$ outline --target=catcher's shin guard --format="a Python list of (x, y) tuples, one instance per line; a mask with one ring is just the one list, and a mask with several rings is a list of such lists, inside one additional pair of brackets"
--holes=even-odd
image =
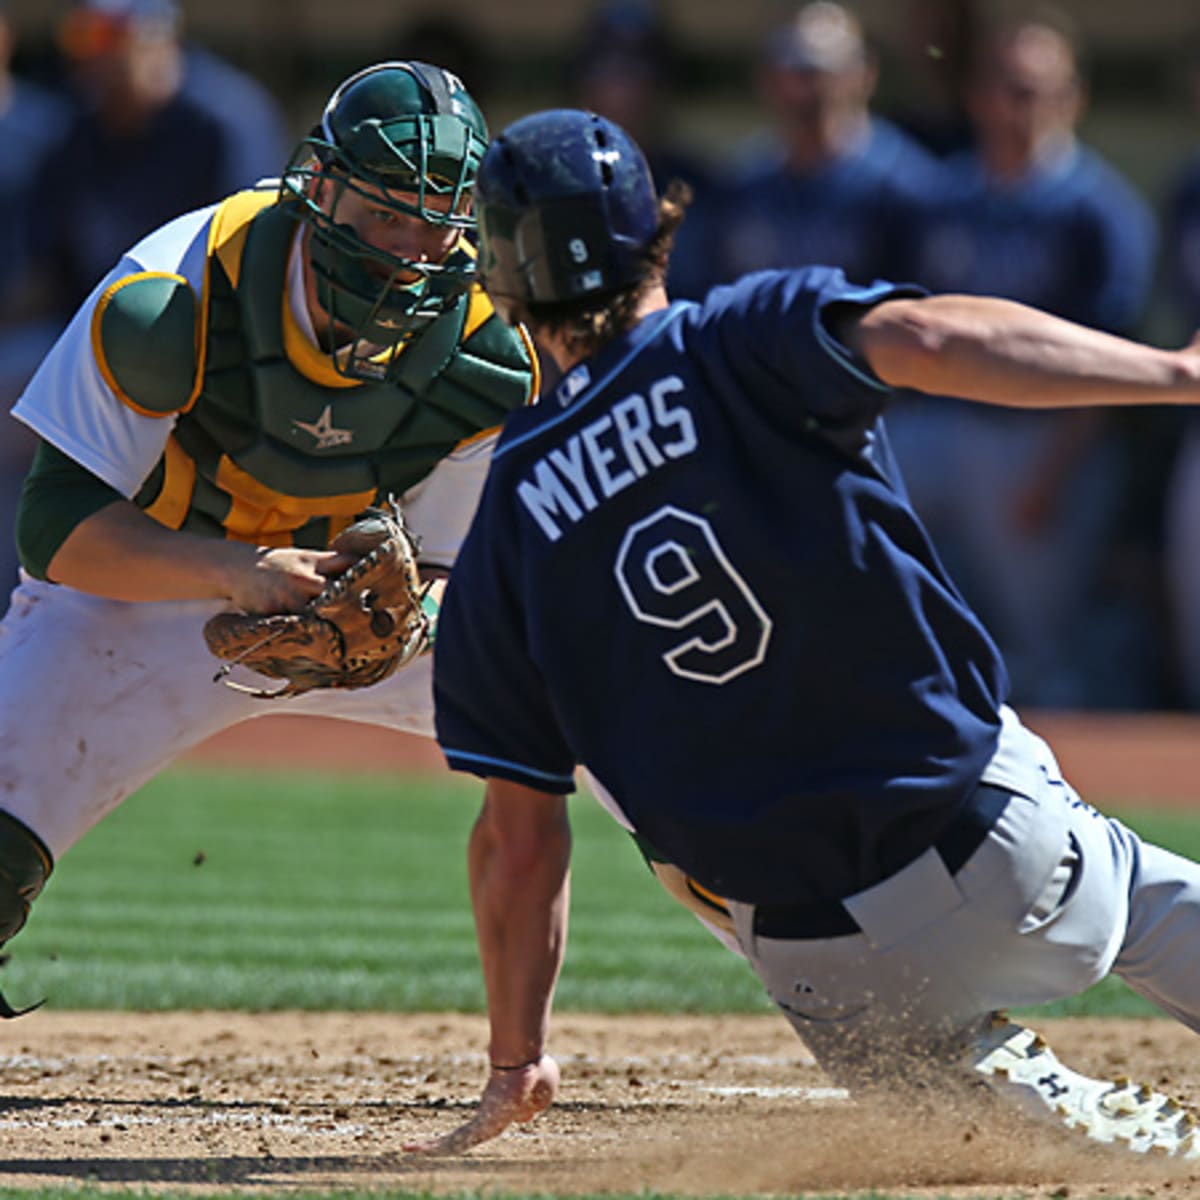
[[(53, 868), (53, 858), (47, 847), (28, 827), (0, 809), (0, 946), (19, 932), (26, 922), (31, 904), (41, 892)], [(0, 1018), (12, 1018), (32, 1010), (28, 1008), (15, 1010), (0, 993)]]

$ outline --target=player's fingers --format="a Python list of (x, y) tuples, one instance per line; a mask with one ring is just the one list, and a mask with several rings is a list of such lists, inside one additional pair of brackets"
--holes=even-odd
[(406, 1143), (403, 1148), (406, 1152), (433, 1156), (459, 1154), (498, 1135), (512, 1123), (510, 1119), (502, 1119), (497, 1113), (485, 1117), (482, 1111), (470, 1121), (448, 1134), (426, 1141)]
[(524, 1123), (532, 1120), (552, 1103), (557, 1093), (560, 1077), (557, 1061), (545, 1054), (540, 1061), (519, 1073), (509, 1072), (493, 1072), (481, 1099), (479, 1108), (473, 1118), (447, 1135), (405, 1145), (405, 1151), (428, 1154), (458, 1154), (496, 1136), (515, 1122)]
[(486, 1093), (476, 1113), (471, 1119), (448, 1134), (431, 1139), (406, 1145), (405, 1149), (412, 1152), (432, 1154), (452, 1154), (461, 1153), (499, 1134), (515, 1121), (527, 1119), (520, 1115), (521, 1107), (515, 1102), (490, 1098)]

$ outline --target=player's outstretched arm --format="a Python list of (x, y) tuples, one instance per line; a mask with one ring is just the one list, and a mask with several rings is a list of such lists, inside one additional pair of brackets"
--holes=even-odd
[(490, 1072), (480, 1103), (471, 1119), (446, 1135), (406, 1146), (412, 1152), (456, 1154), (497, 1135), (513, 1123), (531, 1120), (554, 1100), (560, 1082), (557, 1064), (545, 1051), (552, 998), (566, 944), (571, 837), (564, 798), (493, 777), (488, 782), (483, 808), (471, 834), (468, 859), (473, 907), (488, 1002)]
[(1081, 326), (1018, 303), (993, 297), (942, 295), (922, 298), (886, 300), (858, 317), (849, 318), (839, 334), (864, 357), (881, 380), (893, 386), (1007, 406), (1039, 408), (1200, 402), (1200, 338), (1180, 351), (1163, 350)]

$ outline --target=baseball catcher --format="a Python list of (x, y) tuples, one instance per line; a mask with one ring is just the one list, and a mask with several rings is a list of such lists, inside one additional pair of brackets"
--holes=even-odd
[[(353, 565), (336, 577), (298, 613), (256, 614), (229, 611), (217, 614), (206, 622), (203, 633), (210, 650), (225, 662), (213, 679), (261, 698), (286, 698), (318, 688), (361, 688), (379, 682), (432, 646), (436, 605), (430, 593), (431, 582), (422, 582), (417, 563), (419, 544), (391, 496), (382, 507), (370, 509), (331, 543), (330, 549), (356, 557)], [(269, 678), (285, 681), (278, 689), (250, 688), (227, 678), (239, 663)]]
[[(487, 142), (487, 121), (459, 77), (431, 63), (397, 60), (368, 65), (339, 84), (276, 178), (175, 219), (129, 248), (68, 325), (12, 411), (39, 439), (15, 523), (24, 576), (0, 627), (0, 728), (25, 731), (0, 745), (0, 946), (20, 930), (54, 865), (87, 831), (159, 770), (206, 738), (263, 713), (265, 695), (289, 696), (288, 709), (431, 737), (433, 730), (430, 645), (442, 576), (454, 566), (506, 414), (536, 400), (541, 388), (533, 342), (498, 318), (475, 276), (473, 182)], [(234, 688), (213, 686), (236, 661), (258, 672)], [(406, 523), (421, 533), (420, 571)]]

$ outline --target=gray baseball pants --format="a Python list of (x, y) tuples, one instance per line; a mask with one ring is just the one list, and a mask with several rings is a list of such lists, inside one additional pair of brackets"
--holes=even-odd
[(953, 876), (933, 848), (888, 879), (843, 901), (860, 932), (825, 938), (778, 939), (755, 934), (753, 905), (729, 903), (742, 949), (777, 1004), (828, 1074), (845, 1087), (859, 1087), (955, 1052), (994, 1011), (1070, 997), (1114, 971), (1139, 993), (1193, 1029), (1200, 1029), (1200, 865), (1142, 840), (1135, 832), (1084, 803), (1063, 779), (1046, 744), (1020, 726), (1010, 712), (1000, 755), (1009, 767), (1008, 804), (980, 845)]

